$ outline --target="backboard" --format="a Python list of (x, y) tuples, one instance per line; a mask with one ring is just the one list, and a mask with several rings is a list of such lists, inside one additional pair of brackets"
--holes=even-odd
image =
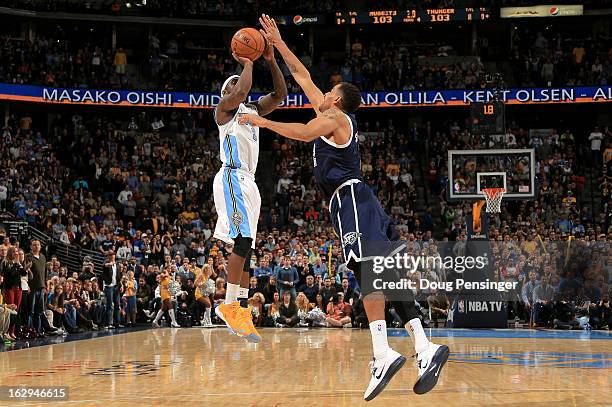
[(449, 171), (448, 178), (448, 195), (450, 200), (479, 200), (484, 199), (483, 188), (505, 188), (506, 192), (503, 199), (519, 200), (524, 199), (532, 199), (536, 196), (535, 185), (535, 149), (490, 149), (486, 150), (448, 150)]

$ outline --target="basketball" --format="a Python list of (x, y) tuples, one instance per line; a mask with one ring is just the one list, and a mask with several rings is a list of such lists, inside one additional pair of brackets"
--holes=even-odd
[(257, 60), (262, 54), (265, 49), (265, 40), (259, 31), (253, 28), (242, 28), (236, 32), (232, 38), (231, 47), (232, 52), (241, 57), (247, 58), (253, 61)]

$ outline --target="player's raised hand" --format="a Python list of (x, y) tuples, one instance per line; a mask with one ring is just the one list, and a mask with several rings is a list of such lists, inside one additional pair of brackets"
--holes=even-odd
[(253, 63), (250, 59), (243, 57), (238, 56), (236, 53), (232, 53), (233, 58), (241, 65), (244, 66), (248, 64), (252, 64)]
[(268, 42), (275, 46), (282, 42), (281, 35), (275, 20), (268, 15), (262, 13), (262, 16), (258, 19), (263, 28), (264, 29), (259, 31), (262, 33)]
[[(270, 62), (274, 60), (274, 47), (270, 41), (266, 41), (266, 47), (262, 55), (265, 60), (265, 61)], [(264, 37), (266, 37), (265, 34)], [(259, 30), (262, 31), (264, 30)]]
[(257, 127), (265, 127), (265, 125), (266, 119), (258, 115), (250, 114), (240, 114), (238, 118), (238, 120), (239, 124), (244, 125), (244, 124), (251, 125)]

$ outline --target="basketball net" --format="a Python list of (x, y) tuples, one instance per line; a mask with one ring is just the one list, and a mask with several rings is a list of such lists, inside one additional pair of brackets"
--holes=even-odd
[(483, 188), (482, 191), (485, 196), (486, 204), (487, 204), (486, 209), (486, 213), (497, 213), (501, 212), (501, 203), (503, 196), (506, 192), (505, 188)]

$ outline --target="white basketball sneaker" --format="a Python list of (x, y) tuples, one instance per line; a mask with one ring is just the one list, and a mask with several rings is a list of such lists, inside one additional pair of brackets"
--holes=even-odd
[(386, 386), (392, 378), (406, 362), (406, 358), (397, 352), (389, 348), (385, 357), (383, 358), (375, 359), (369, 363), (372, 376), (363, 398), (367, 401), (374, 399)]
[(425, 394), (435, 387), (439, 378), (440, 372), (447, 360), (450, 352), (448, 346), (444, 345), (438, 345), (430, 342), (426, 351), (417, 355), (417, 364), (419, 372), (419, 375), (413, 389), (416, 394)]

